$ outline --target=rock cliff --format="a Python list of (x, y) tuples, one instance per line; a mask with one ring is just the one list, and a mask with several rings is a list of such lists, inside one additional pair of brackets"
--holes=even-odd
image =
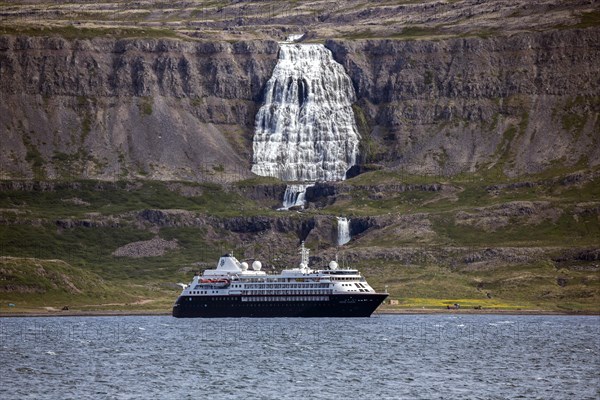
[(435, 41), (368, 40), (360, 41), (326, 41), (327, 45), (352, 78), (359, 100), (357, 110), (367, 140), (363, 149), (363, 161), (403, 167), (416, 172), (440, 171), (450, 173), (496, 167), (509, 175), (542, 171), (553, 164), (572, 165), (579, 163), (593, 165), (600, 163), (600, 66), (600, 29), (593, 28), (584, 30), (562, 30), (540, 33), (528, 33), (506, 36), (459, 38)]
[(274, 41), (195, 43), (163, 39), (123, 39), (66, 40), (61, 38), (21, 37), (4, 36), (0, 38), (0, 123), (2, 146), (2, 177), (27, 178), (64, 178), (70, 175), (106, 179), (141, 177), (164, 179), (202, 180), (216, 171), (228, 173), (225, 179), (247, 175), (255, 115), (262, 91), (276, 61), (278, 47)]
[[(75, 177), (108, 179), (143, 178), (166, 180), (233, 180), (249, 177), (255, 115), (262, 102), (263, 89), (277, 61), (278, 45), (275, 41), (195, 42), (172, 39), (69, 39), (5, 35), (0, 38), (0, 128), (1, 132), (0, 177), (49, 179)], [(547, 32), (434, 40), (330, 40), (325, 43), (350, 76), (358, 97), (354, 110), (361, 134), (361, 162), (423, 173), (442, 172), (449, 175), (463, 171), (486, 170), (512, 175), (542, 171), (552, 166), (593, 166), (600, 163), (600, 29), (595, 28), (555, 30)]]

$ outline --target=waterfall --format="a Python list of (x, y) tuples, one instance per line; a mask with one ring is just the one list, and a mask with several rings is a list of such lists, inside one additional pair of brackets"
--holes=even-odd
[(252, 172), (258, 175), (277, 177), (285, 181), (306, 182), (344, 180), (346, 171), (355, 163), (358, 150), (359, 138), (351, 105), (356, 98), (351, 80), (341, 65), (334, 61), (331, 51), (320, 44), (305, 44), (281, 43), (278, 60), (271, 77), (266, 85), (264, 96), (265, 100), (257, 114), (255, 122), (255, 133), (253, 143), (253, 161)]
[(279, 210), (286, 210), (290, 208), (295, 206), (299, 206), (303, 208), (305, 204), (305, 199), (306, 189), (313, 186), (313, 184), (292, 184), (287, 186), (284, 196), (283, 205)]
[(337, 241), (338, 246), (341, 246), (347, 243), (351, 240), (350, 229), (350, 220), (344, 217), (337, 217), (338, 230), (338, 234)]

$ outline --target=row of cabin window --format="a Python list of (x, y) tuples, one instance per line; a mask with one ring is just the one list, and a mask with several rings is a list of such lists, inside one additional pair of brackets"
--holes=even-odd
[(243, 287), (247, 289), (263, 289), (274, 288), (278, 289), (285, 288), (325, 288), (330, 285), (327, 283), (317, 283), (295, 284), (261, 284), (247, 284), (244, 286), (240, 284), (235, 284), (231, 286), (238, 289)]
[[(355, 283), (354, 286), (356, 286), (360, 292), (369, 292), (369, 291), (366, 286), (360, 283)], [(353, 287), (353, 284), (342, 284), (343, 287)], [(350, 290), (353, 291), (357, 291), (355, 290)]]
[(275, 297), (242, 297), (242, 302), (273, 302), (294, 301), (328, 301), (330, 297), (326, 296), (279, 296)]
[(242, 293), (244, 295), (268, 295), (272, 294), (287, 295), (296, 295), (301, 294), (312, 295), (327, 294), (333, 291), (330, 289), (310, 289), (308, 290), (243, 290)]
[[(241, 294), (248, 295), (252, 294), (259, 295), (277, 294), (286, 295), (304, 294), (311, 295), (315, 295), (322, 294), (331, 293), (331, 289), (315, 289), (311, 290), (244, 290)], [(209, 291), (191, 291), (190, 294), (194, 295), (203, 294), (209, 294)], [(216, 291), (211, 291), (210, 295), (211, 294), (219, 293)]]
[[(245, 279), (246, 285), (253, 283), (267, 283), (271, 284), (276, 283), (287, 283), (296, 282), (296, 278), (280, 278), (278, 279), (270, 279), (266, 281), (263, 279)], [(337, 277), (339, 276), (331, 277), (327, 276), (322, 279), (329, 279), (337, 281), (356, 281), (360, 279), (362, 282), (364, 279), (364, 277)], [(241, 287), (241, 284), (234, 284), (233, 287)], [(306, 279), (305, 277), (300, 279)], [(311, 283), (310, 281), (305, 283)]]

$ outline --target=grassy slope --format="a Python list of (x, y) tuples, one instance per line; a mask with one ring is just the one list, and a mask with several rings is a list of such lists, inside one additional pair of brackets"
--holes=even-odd
[[(103, 304), (110, 303), (112, 308), (133, 304), (140, 296), (151, 297), (159, 290), (150, 286), (136, 285), (138, 286), (118, 285), (107, 282), (98, 275), (83, 268), (76, 268), (61, 260), (46, 260), (31, 258), (0, 257), (0, 268), (2, 279), (0, 283), (0, 312), (19, 311), (44, 307), (60, 308), (74, 305), (79, 309), (99, 309), (106, 308)], [(8, 306), (13, 303), (16, 307)]]
[[(445, 266), (434, 265), (396, 266), (384, 265), (379, 261), (369, 260), (361, 269), (371, 284), (378, 288), (388, 288), (392, 298), (399, 300), (399, 306), (390, 308), (443, 308), (458, 302), (464, 307), (481, 306), (488, 309), (507, 309), (511, 310), (532, 309), (563, 311), (598, 311), (598, 302), (600, 298), (600, 279), (597, 270), (580, 271), (567, 268), (556, 268), (551, 262), (542, 262), (475, 271), (454, 270)], [(559, 284), (562, 278), (569, 283), (562, 288)]]
[[(470, 36), (494, 36), (505, 32), (510, 25), (515, 31), (587, 28), (600, 25), (599, 13), (584, 5), (571, 9), (510, 5), (496, 13), (471, 14), (471, 2), (453, 1), (451, 5), (431, 0), (431, 7), (404, 8), (401, 14), (385, 8), (420, 3), (412, 1), (363, 2), (354, 0), (341, 6), (333, 1), (299, 2), (227, 2), (223, 1), (153, 2), (150, 9), (146, 3), (116, 1), (106, 5), (68, 3), (43, 6), (2, 2), (0, 6), (15, 14), (0, 27), (0, 34), (55, 36), (89, 39), (100, 37), (163, 37), (189, 40), (206, 39), (273, 39), (273, 30), (280, 29), (282, 38), (290, 31), (306, 30), (306, 21), (297, 16), (347, 16), (352, 23), (326, 23), (310, 27), (317, 41), (332, 37), (352, 39), (387, 38), (406, 40)], [(127, 243), (151, 238), (156, 234), (141, 227), (124, 214), (146, 208), (184, 209), (204, 214), (221, 216), (273, 214), (271, 210), (215, 185), (205, 185), (198, 196), (184, 196), (168, 189), (165, 184), (146, 182), (134, 190), (121, 182), (111, 189), (96, 190), (93, 182), (83, 182), (79, 190), (61, 189), (55, 192), (0, 192), (0, 215), (5, 221), (0, 227), (0, 255), (64, 260), (78, 271), (97, 273), (109, 286), (129, 291), (139, 298), (161, 298), (164, 306), (172, 294), (159, 289), (159, 283), (187, 280), (190, 274), (180, 270), (196, 261), (213, 262), (223, 248), (235, 247), (240, 239), (226, 232), (218, 232), (222, 239), (209, 239), (200, 228), (164, 228), (157, 234), (166, 239), (177, 239), (181, 249), (148, 259), (125, 259), (112, 256), (114, 249)], [(349, 249), (379, 246), (390, 248), (414, 245), (429, 247), (443, 245), (480, 247), (493, 246), (599, 246), (599, 223), (597, 214), (585, 214), (575, 221), (571, 212), (578, 202), (600, 200), (598, 179), (583, 186), (564, 187), (554, 185), (505, 191), (493, 196), (484, 188), (501, 177), (462, 176), (449, 183), (460, 188), (453, 198), (437, 192), (411, 191), (388, 195), (379, 200), (373, 199), (367, 190), (355, 190), (349, 199), (339, 201), (317, 212), (332, 215), (373, 215), (426, 213), (436, 235), (418, 241), (386, 235), (349, 243)], [(466, 304), (469, 299), (486, 306), (555, 308), (567, 298), (574, 309), (597, 309), (593, 302), (598, 299), (597, 272), (562, 270), (542, 260), (538, 263), (487, 271), (461, 271), (446, 265), (430, 265), (424, 257), (415, 267), (385, 263), (380, 260), (365, 260), (365, 272), (378, 288), (389, 285), (392, 296), (403, 299), (405, 305), (441, 306), (457, 299)], [(515, 200), (546, 200), (565, 211), (557, 221), (545, 219), (538, 223), (516, 220), (507, 227), (490, 231), (454, 223), (456, 213)], [(403, 176), (388, 172), (363, 174), (347, 184), (357, 185), (436, 182), (436, 178)], [(89, 213), (119, 217), (121, 223), (116, 227), (58, 229), (55, 219), (95, 219)], [(37, 297), (34, 303), (59, 305), (72, 296), (47, 293)], [(448, 24), (444, 10), (455, 7), (466, 10)], [(94, 304), (94, 291), (75, 298), (79, 304)], [(570, 273), (572, 285), (558, 289), (556, 279)], [(22, 302), (27, 298), (0, 292), (0, 304), (16, 299)], [(562, 120), (564, 128), (581, 123), (576, 118)], [(131, 300), (114, 291), (109, 297), (125, 302)], [(237, 27), (235, 32), (224, 32), (219, 23)], [(79, 198), (90, 205), (78, 205), (65, 200)], [(400, 16), (419, 21), (419, 25), (407, 24)], [(239, 26), (233, 22), (242, 15), (247, 23)], [(487, 299), (485, 288), (501, 298)], [(551, 176), (561, 175), (566, 171), (550, 171)], [(24, 267), (34, 262), (23, 260)], [(36, 154), (28, 154), (35, 162)]]
[[(151, 239), (154, 234), (135, 225), (127, 213), (149, 208), (178, 208), (214, 215), (239, 215), (249, 202), (238, 195), (227, 193), (219, 185), (185, 185), (202, 193), (193, 197), (186, 197), (168, 189), (163, 182), (146, 182), (133, 188), (123, 182), (112, 185), (103, 184), (104, 190), (95, 190), (96, 182), (80, 182), (80, 188), (72, 189), (67, 185), (55, 191), (6, 191), (0, 193), (0, 214), (11, 223), (0, 225), (0, 256), (6, 255), (23, 258), (21, 264), (26, 272), (36, 264), (28, 257), (34, 257), (44, 263), (49, 259), (60, 259), (75, 267), (74, 271), (89, 271), (105, 279), (106, 285), (101, 287), (102, 296), (84, 286), (81, 296), (53, 291), (31, 294), (21, 294), (0, 290), (0, 304), (16, 303), (24, 307), (45, 305), (57, 307), (66, 304), (76, 304), (89, 310), (92, 304), (112, 303), (108, 308), (123, 308), (121, 304), (130, 303), (142, 298), (151, 298), (157, 301), (147, 304), (167, 309), (178, 292), (164, 288), (161, 284), (189, 280), (189, 273), (179, 272), (181, 267), (199, 260), (214, 261), (220, 252), (202, 241), (202, 229), (193, 228), (165, 229), (160, 233), (165, 239), (178, 238), (182, 247), (182, 251), (172, 251), (160, 257), (134, 259), (113, 256), (112, 252), (119, 247), (131, 242)], [(97, 221), (103, 221), (103, 217), (124, 214), (118, 224), (91, 228), (83, 226), (60, 230), (55, 221), (65, 219)], [(0, 279), (7, 279), (5, 272), (0, 271)], [(21, 274), (15, 278), (19, 282), (25, 275)], [(145, 305), (135, 305), (136, 310)], [(72, 199), (78, 199), (76, 205)]]
[[(59, 306), (66, 302), (82, 306), (105, 303), (123, 304), (149, 298), (159, 301), (142, 307), (168, 307), (178, 291), (165, 287), (166, 283), (187, 282), (197, 261), (212, 264), (224, 249), (233, 249), (240, 245), (240, 236), (222, 230), (209, 235), (204, 227), (162, 227), (158, 233), (136, 223), (135, 211), (149, 208), (189, 210), (204, 215), (224, 216), (269, 214), (273, 212), (231, 190), (212, 185), (179, 184), (195, 190), (193, 195), (183, 195), (166, 183), (156, 182), (118, 183), (97, 191), (95, 182), (82, 182), (78, 191), (67, 187), (50, 192), (0, 192), (0, 215), (9, 222), (0, 225), (0, 255), (65, 260), (75, 271), (97, 274), (107, 285), (100, 287), (104, 301), (98, 301), (98, 292), (84, 289), (82, 294), (46, 292), (31, 297), (0, 292), (0, 303), (17, 302), (33, 305)], [(314, 213), (352, 215), (352, 210), (361, 215), (425, 213), (435, 234), (422, 240), (399, 238), (382, 229), (350, 243), (343, 249), (350, 250), (377, 248), (397, 249), (414, 246), (424, 254), (444, 246), (467, 247), (475, 251), (488, 247), (586, 247), (599, 248), (600, 224), (596, 213), (582, 214), (576, 222), (571, 213), (578, 203), (600, 199), (598, 178), (583, 184), (566, 186), (551, 184), (493, 192), (486, 190), (487, 183), (460, 178), (447, 184), (456, 187), (455, 196), (445, 197), (442, 192), (406, 192), (379, 200), (369, 199), (369, 194), (360, 190), (352, 191), (350, 197)], [(392, 298), (400, 299), (402, 307), (440, 307), (457, 302), (493, 308), (524, 308), (596, 310), (600, 294), (597, 269), (592, 262), (581, 262), (573, 266), (558, 265), (545, 258), (532, 262), (478, 269), (461, 261), (465, 254), (459, 251), (452, 257), (438, 257), (446, 262), (424, 256), (407, 263), (396, 263), (378, 259), (362, 259), (360, 267), (376, 288), (383, 289), (387, 284)], [(545, 200), (565, 211), (557, 220), (542, 219), (534, 222), (517, 218), (506, 226), (489, 231), (454, 223), (457, 211), (475, 212), (480, 207), (521, 200)], [(134, 259), (113, 256), (112, 252), (117, 248), (131, 242), (149, 239), (157, 235), (167, 240), (176, 239), (180, 247), (158, 257)], [(391, 174), (371, 173), (348, 181), (346, 185), (359, 186), (366, 182), (394, 184), (429, 179), (414, 177), (398, 177)], [(67, 219), (104, 221), (111, 216), (120, 222), (114, 226), (59, 228), (55, 221)], [(261, 245), (262, 238), (255, 236), (244, 240)], [(560, 279), (566, 279), (567, 286), (559, 286)], [(296, 249), (279, 249), (292, 254)], [(35, 265), (28, 261), (23, 261), (23, 265)]]
[[(1, 6), (8, 16), (0, 28), (0, 34), (58, 36), (70, 38), (122, 37), (175, 37), (189, 40), (204, 39), (221, 39), (233, 41), (244, 39), (273, 39), (274, 32), (279, 31), (280, 39), (290, 32), (310, 31), (312, 41), (321, 41), (328, 38), (343, 38), (355, 40), (380, 38), (400, 40), (434, 39), (467, 36), (493, 37), (506, 32), (514, 32), (596, 27), (600, 24), (600, 13), (587, 3), (550, 7), (544, 2), (514, 1), (496, 5), (473, 7), (470, 1), (462, 0), (443, 2), (432, 0), (380, 1), (348, 0), (342, 4), (332, 0), (317, 0), (309, 2), (255, 1), (168, 1), (136, 2), (117, 0), (108, 3), (73, 2), (41, 5), (32, 2), (0, 2)], [(235, 29), (224, 30), (223, 25)], [(316, 20), (323, 21), (315, 25)]]
[[(468, 249), (452, 259), (446, 254), (432, 259), (447, 260), (441, 264), (425, 256), (419, 257), (410, 265), (391, 265), (387, 261), (365, 260), (363, 271), (373, 285), (381, 289), (387, 285), (392, 298), (400, 299), (400, 307), (422, 307), (444, 308), (449, 304), (458, 302), (464, 305), (506, 309), (599, 310), (600, 294), (600, 277), (598, 273), (598, 262), (578, 262), (576, 266), (562, 266), (545, 257), (533, 262), (483, 269), (465, 267), (463, 260), (471, 252), (476, 252), (489, 247), (546, 248), (598, 248), (600, 244), (600, 219), (597, 213), (592, 212), (575, 215), (574, 210), (580, 203), (597, 202), (600, 198), (600, 178), (573, 185), (562, 185), (560, 177), (549, 180), (549, 173), (516, 180), (537, 183), (532, 187), (521, 187), (497, 191), (489, 190), (491, 180), (477, 176), (459, 177), (444, 183), (456, 188), (452, 197), (442, 192), (410, 191), (384, 196), (382, 200), (373, 199), (367, 191), (355, 191), (351, 199), (324, 209), (331, 212), (357, 216), (394, 214), (405, 215), (424, 213), (432, 224), (435, 236), (421, 240), (416, 237), (402, 238), (394, 235), (394, 227), (384, 228), (382, 234), (362, 239), (349, 247), (357, 249), (361, 246), (396, 248), (417, 246), (422, 253), (441, 253), (444, 245)], [(549, 218), (533, 220), (512, 217), (507, 225), (490, 230), (456, 223), (457, 211), (473, 212), (482, 207), (489, 207), (515, 201), (543, 201), (563, 213), (555, 220)], [(430, 182), (428, 178), (406, 176), (380, 171), (365, 174), (347, 182), (348, 185), (360, 186), (373, 182), (386, 185), (405, 183)], [(561, 279), (569, 282), (565, 287), (560, 286)], [(566, 175), (566, 171), (559, 171), (556, 176)], [(500, 183), (514, 183), (503, 178)]]

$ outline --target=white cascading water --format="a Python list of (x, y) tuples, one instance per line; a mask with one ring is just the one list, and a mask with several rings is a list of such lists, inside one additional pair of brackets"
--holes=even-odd
[(351, 240), (350, 227), (350, 220), (344, 217), (337, 217), (338, 232), (337, 243), (339, 247), (347, 243)]
[(305, 197), (307, 188), (313, 186), (313, 184), (291, 184), (286, 186), (286, 190), (284, 195), (283, 206), (279, 210), (287, 210), (292, 207), (304, 207), (305, 203)]
[(285, 42), (280, 44), (279, 58), (272, 75), (266, 85), (264, 103), (256, 114), (252, 172), (258, 175), (277, 177), (285, 181), (300, 182), (333, 181), (343, 180), (348, 169), (355, 164), (359, 141), (359, 135), (351, 106), (355, 99), (355, 94), (351, 80), (341, 65), (334, 61), (331, 51), (320, 44), (297, 44)]

